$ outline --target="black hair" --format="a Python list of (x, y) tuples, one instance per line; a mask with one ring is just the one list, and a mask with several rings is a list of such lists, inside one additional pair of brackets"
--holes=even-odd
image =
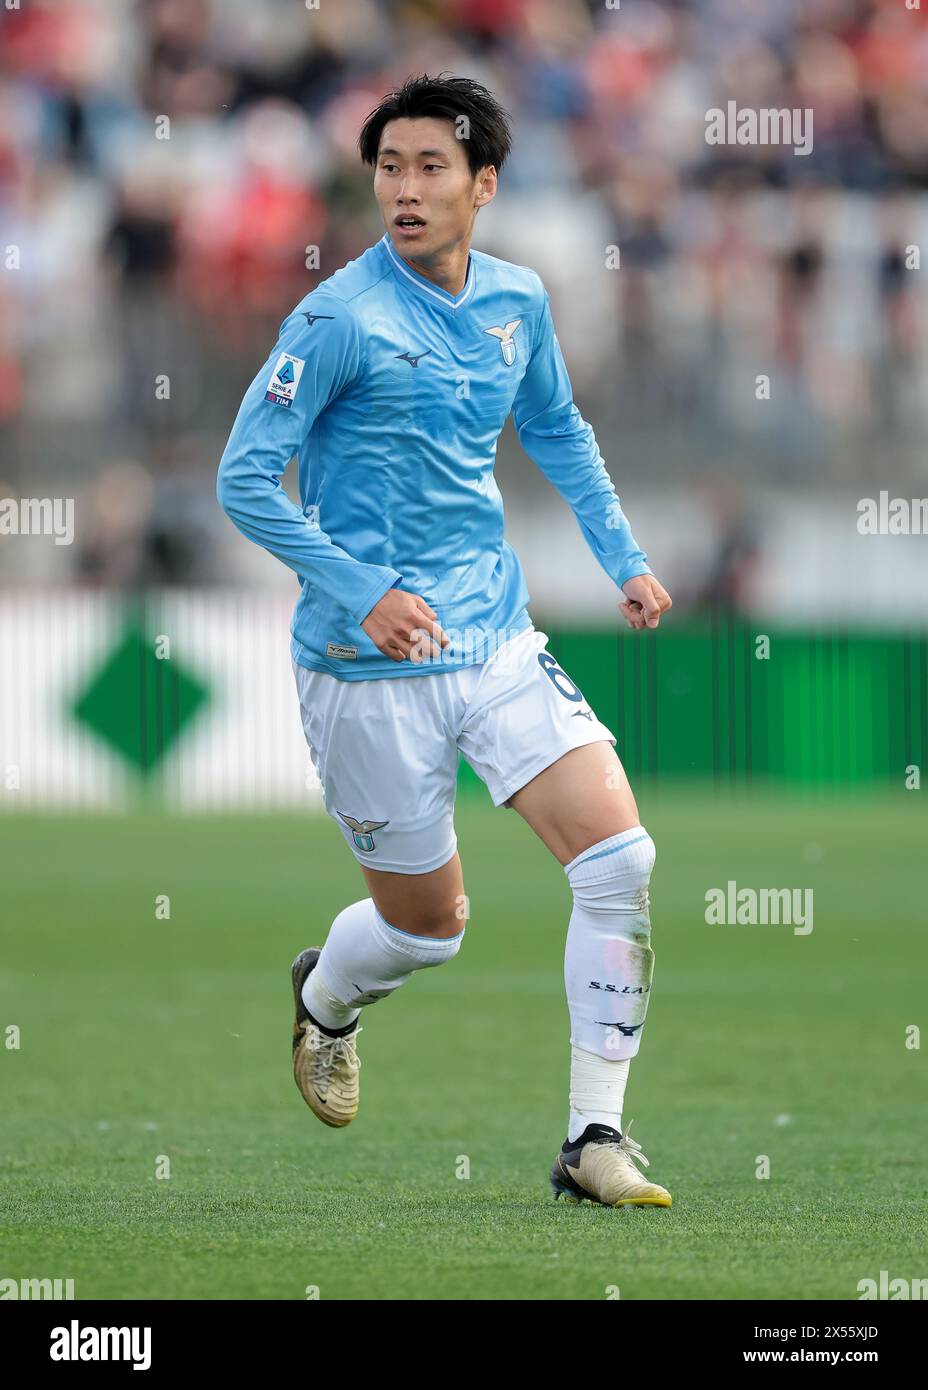
[(463, 116), (467, 121), (468, 137), (462, 137), (471, 173), (476, 174), (481, 168), (491, 165), (499, 172), (511, 150), (511, 135), (508, 114), (485, 87), (470, 78), (439, 74), (436, 78), (425, 75), (408, 78), (401, 87), (388, 94), (368, 116), (361, 130), (358, 143), (362, 160), (372, 166), (376, 165), (381, 135), (386, 124), (394, 119), (427, 117), (447, 120), (454, 124)]

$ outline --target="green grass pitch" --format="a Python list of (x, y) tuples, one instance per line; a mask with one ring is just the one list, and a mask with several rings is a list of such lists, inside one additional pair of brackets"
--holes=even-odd
[[(366, 892), (337, 830), (324, 817), (8, 816), (3, 819), (1, 1039), (11, 1024), (21, 1029), (21, 1048), (0, 1047), (0, 1277), (73, 1277), (77, 1298), (305, 1298), (314, 1285), (323, 1299), (602, 1299), (617, 1285), (622, 1299), (856, 1299), (859, 1279), (926, 1274), (926, 1051), (906, 1047), (906, 1027), (926, 1024), (925, 822), (917, 792), (856, 799), (652, 792), (640, 787), (642, 818), (659, 848), (651, 895), (656, 981), (641, 1053), (632, 1065), (624, 1115), (675, 1202), (672, 1210), (573, 1207), (551, 1200), (547, 1172), (565, 1131), (569, 1046), (561, 960), (570, 899), (563, 873), (516, 815), (463, 797), (457, 824), (472, 915), (463, 949), (453, 964), (418, 974), (396, 997), (363, 1012), (361, 1113), (345, 1131), (326, 1130), (303, 1104), (290, 1075), (290, 960), (302, 946), (321, 943), (334, 913)], [(802, 938), (783, 926), (706, 926), (704, 893), (732, 879), (740, 886), (813, 888), (814, 932)], [(159, 894), (170, 896), (170, 920), (155, 917)], [(755, 1177), (759, 1155), (770, 1157), (770, 1180)], [(170, 1178), (155, 1177), (159, 1154), (170, 1159)]]

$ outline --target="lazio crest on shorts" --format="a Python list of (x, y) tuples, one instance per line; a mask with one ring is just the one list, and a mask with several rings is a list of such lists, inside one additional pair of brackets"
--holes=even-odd
[(367, 820), (359, 821), (354, 818), (339, 811), (338, 814), (352, 832), (354, 843), (359, 850), (370, 852), (375, 849), (375, 844), (372, 833), (388, 825), (390, 821), (376, 822)]

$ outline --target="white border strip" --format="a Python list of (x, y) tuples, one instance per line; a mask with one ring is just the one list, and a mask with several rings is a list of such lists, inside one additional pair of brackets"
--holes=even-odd
[(454, 311), (461, 307), (471, 296), (475, 282), (474, 263), (472, 257), (469, 258), (468, 276), (465, 286), (461, 292), (460, 297), (456, 299), (438, 287), (430, 286), (407, 269), (401, 258), (397, 256), (388, 234), (385, 233), (382, 241), (388, 254), (396, 269), (415, 286), (427, 294), (431, 295), (440, 303)]

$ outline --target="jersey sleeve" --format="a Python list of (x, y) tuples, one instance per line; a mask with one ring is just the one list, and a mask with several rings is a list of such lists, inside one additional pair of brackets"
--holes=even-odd
[(359, 623), (402, 576), (392, 568), (359, 562), (338, 545), (288, 497), (280, 482), (287, 464), (301, 446), (318, 415), (355, 379), (361, 369), (362, 353), (359, 330), (351, 309), (337, 298), (324, 295), (312, 296), (310, 312), (296, 311), (285, 320), (273, 351), (245, 394), (218, 468), (217, 500), (238, 529), (343, 606)]
[(555, 331), (548, 295), (546, 291), (529, 364), (513, 403), (514, 421), (522, 447), (569, 504), (576, 517), (582, 533), (601, 566), (619, 587), (630, 578), (651, 573), (645, 553), (637, 545), (595, 440), (594, 433), (573, 402), (572, 388)]

